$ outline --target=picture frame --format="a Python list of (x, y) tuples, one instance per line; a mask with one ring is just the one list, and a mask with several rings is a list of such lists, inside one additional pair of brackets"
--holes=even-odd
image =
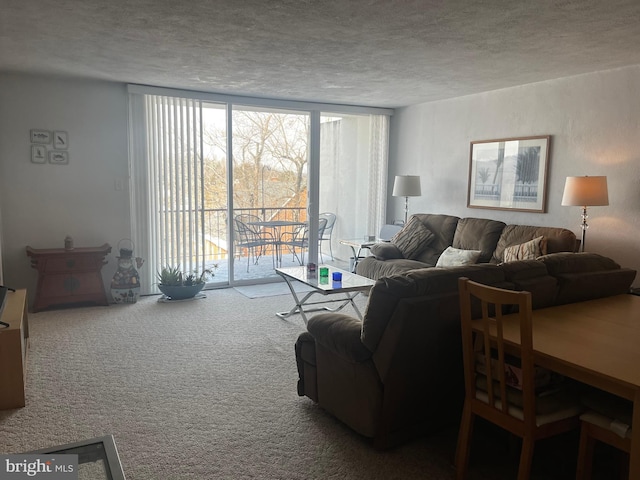
[(68, 136), (67, 132), (63, 131), (54, 131), (53, 138), (53, 147), (58, 150), (67, 149), (68, 147)]
[(51, 144), (51, 132), (47, 130), (31, 129), (30, 134), (31, 143), (46, 144)]
[(47, 148), (43, 145), (31, 145), (31, 162), (38, 164), (43, 164), (47, 162)]
[(65, 165), (69, 163), (68, 151), (49, 151), (49, 163), (59, 165)]
[(475, 141), (471, 141), (467, 204), (469, 208), (490, 209), (542, 213), (546, 213), (546, 195), (549, 164), (550, 135)]

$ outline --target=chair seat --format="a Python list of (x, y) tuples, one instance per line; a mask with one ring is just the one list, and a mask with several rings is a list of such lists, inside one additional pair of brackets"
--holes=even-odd
[[(592, 473), (592, 465), (596, 442), (603, 442), (627, 454), (630, 453), (632, 430), (630, 426), (632, 409), (629, 401), (598, 390), (593, 390), (582, 397), (583, 404), (593, 405), (597, 408), (605, 410), (607, 414), (592, 409), (588, 410), (580, 416), (581, 424), (581, 431), (576, 476), (576, 480), (590, 480)], [(620, 458), (619, 478), (624, 479), (628, 478), (629, 472), (629, 456), (622, 454)]]
[(586, 408), (606, 417), (618, 420), (627, 425), (631, 425), (632, 421), (632, 417), (633, 405), (631, 401), (597, 389), (591, 389), (581, 396), (581, 401)]
[(630, 439), (632, 431), (630, 425), (611, 417), (606, 416), (594, 411), (590, 410), (580, 415), (580, 420), (587, 422), (608, 430), (616, 434), (622, 438)]
[[(536, 414), (536, 426), (540, 426), (577, 416), (585, 409), (570, 395), (561, 391), (540, 398), (547, 400), (547, 408), (544, 408), (545, 413)], [(514, 404), (509, 404), (509, 414), (520, 420), (524, 420), (523, 410), (518, 406)], [(488, 393), (477, 390), (476, 394), (476, 398), (485, 403), (489, 404)], [(501, 409), (502, 405), (501, 399), (496, 399), (494, 403), (496, 408)], [(539, 405), (541, 400), (535, 403)]]

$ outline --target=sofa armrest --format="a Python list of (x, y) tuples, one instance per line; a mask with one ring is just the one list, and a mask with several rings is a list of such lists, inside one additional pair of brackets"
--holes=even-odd
[(378, 260), (403, 259), (404, 257), (402, 253), (398, 247), (394, 244), (389, 242), (384, 242), (380, 243), (377, 243), (371, 246), (370, 249), (371, 254)]
[(370, 358), (372, 354), (361, 341), (361, 336), (362, 322), (355, 318), (348, 315), (337, 313), (328, 313), (316, 315), (309, 320), (307, 327), (308, 331), (314, 337), (316, 342), (345, 360), (353, 362), (361, 362)]
[(558, 274), (559, 290), (556, 302), (558, 304), (563, 304), (572, 303), (627, 293), (636, 276), (636, 271), (628, 268), (621, 268), (614, 270), (599, 271), (587, 272)]

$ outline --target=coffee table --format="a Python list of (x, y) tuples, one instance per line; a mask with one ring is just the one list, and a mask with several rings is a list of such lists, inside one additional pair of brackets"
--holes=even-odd
[[(286, 318), (294, 314), (300, 314), (306, 325), (308, 321), (306, 313), (318, 311), (338, 311), (350, 304), (362, 321), (362, 315), (353, 300), (357, 295), (370, 289), (377, 282), (373, 280), (329, 265), (320, 265), (315, 272), (309, 273), (306, 266), (296, 267), (278, 268), (274, 270), (286, 281), (296, 304), (287, 312), (277, 312), (276, 315), (281, 318)], [(312, 288), (313, 289), (300, 298), (294, 287), (296, 281)], [(316, 294), (325, 296), (339, 294), (341, 297), (310, 302), (309, 299)], [(319, 270), (324, 267), (329, 268), (329, 276), (322, 279), (319, 275)], [(334, 272), (342, 273), (342, 282), (333, 282), (332, 276)], [(312, 307), (317, 304), (340, 303), (336, 308), (331, 308), (325, 305)]]
[(125, 480), (125, 476), (120, 461), (113, 436), (107, 435), (70, 444), (56, 446), (29, 452), (29, 454), (48, 454), (71, 455), (78, 455), (78, 465), (77, 478), (80, 480)]

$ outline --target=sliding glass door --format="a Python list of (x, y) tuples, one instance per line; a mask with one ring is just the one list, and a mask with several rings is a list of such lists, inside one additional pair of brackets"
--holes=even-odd
[(155, 273), (165, 265), (178, 265), (187, 271), (217, 266), (212, 285), (252, 283), (276, 279), (275, 266), (298, 266), (315, 260), (318, 249), (318, 219), (320, 213), (332, 213), (336, 219), (330, 245), (323, 242), (324, 253), (334, 252), (333, 258), (324, 254), (322, 260), (344, 266), (348, 265), (349, 253), (338, 240), (376, 233), (384, 217), (388, 115), (344, 111), (348, 106), (329, 113), (321, 113), (317, 105), (261, 100), (248, 104), (225, 96), (187, 93), (171, 96), (169, 90), (130, 86), (130, 100), (132, 199), (132, 235), (138, 254), (148, 262), (141, 273), (142, 293), (154, 293)]
[(232, 191), (229, 214), (233, 223), (234, 243), (233, 281), (238, 282), (275, 277), (275, 267), (299, 265), (305, 258), (305, 245), (295, 243), (303, 238), (307, 217), (309, 113), (288, 110), (234, 105), (232, 110), (231, 159), (231, 171)]

